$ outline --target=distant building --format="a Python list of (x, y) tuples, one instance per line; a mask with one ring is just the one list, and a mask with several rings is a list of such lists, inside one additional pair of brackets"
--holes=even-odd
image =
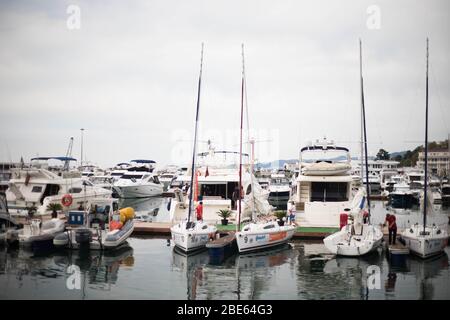
[[(368, 164), (369, 174), (381, 175), (382, 171), (397, 171), (398, 169), (399, 162), (398, 161), (388, 160), (368, 160)], [(361, 173), (360, 168), (361, 160), (352, 160), (353, 173), (359, 176)], [(363, 172), (365, 172), (365, 170), (363, 167)]]
[[(443, 177), (445, 176), (449, 176), (450, 172), (450, 153), (448, 149), (441, 148), (443, 149), (438, 149), (428, 150), (428, 164), (429, 172), (436, 175)], [(419, 152), (419, 158), (418, 156), (417, 166), (422, 169), (424, 168), (425, 152)]]

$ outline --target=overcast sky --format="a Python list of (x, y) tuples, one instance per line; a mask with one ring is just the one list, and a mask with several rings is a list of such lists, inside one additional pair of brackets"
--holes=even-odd
[[(26, 161), (36, 155), (64, 155), (71, 136), (75, 138), (73, 156), (80, 159), (80, 128), (84, 128), (85, 159), (105, 167), (136, 158), (149, 158), (163, 164), (188, 162), (193, 134), (201, 42), (205, 43), (200, 122), (202, 140), (212, 139), (217, 148), (237, 149), (240, 105), (241, 43), (245, 44), (249, 123), (256, 141), (256, 156), (260, 161), (297, 158), (299, 148), (309, 141), (325, 136), (351, 148), (353, 155), (358, 155), (360, 134), (359, 37), (363, 42), (363, 62), (369, 153), (373, 155), (380, 148), (395, 151), (410, 149), (423, 142), (425, 103), (425, 39), (430, 37), (430, 140), (445, 140), (450, 130), (450, 61), (450, 1), (291, 1), (171, 0), (149, 1), (0, 1), (0, 161), (18, 161), (22, 155)], [(66, 11), (72, 3), (80, 8), (80, 29), (72, 29), (75, 15)]]

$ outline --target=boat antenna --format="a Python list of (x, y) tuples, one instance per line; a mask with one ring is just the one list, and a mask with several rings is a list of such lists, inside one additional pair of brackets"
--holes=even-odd
[(242, 140), (243, 124), (243, 120), (244, 98), (244, 80), (245, 82), (244, 75), (244, 44), (241, 45), (242, 51), (242, 56), (243, 60), (241, 84), (241, 102), (240, 123), (240, 151), (239, 155), (240, 160), (239, 167), (239, 184), (238, 188), (239, 188), (238, 192), (239, 196), (238, 197), (239, 201), (238, 216), (237, 226), (236, 227), (238, 232), (240, 230), (241, 214), (241, 201), (242, 195), (241, 191), (242, 185)]
[(359, 42), (360, 48), (360, 70), (361, 92), (361, 97), (362, 117), (363, 131), (364, 141), (365, 163), (365, 172), (367, 197), (368, 213), (368, 219), (370, 225), (370, 192), (369, 181), (368, 162), (367, 139), (366, 123), (365, 110), (364, 93), (363, 86), (362, 63), (362, 43), (360, 38)]
[(200, 68), (198, 84), (198, 89), (196, 109), (196, 116), (194, 136), (193, 153), (192, 157), (191, 180), (191, 185), (189, 193), (189, 201), (188, 216), (188, 220), (186, 226), (187, 230), (190, 226), (190, 220), (193, 209), (193, 199), (194, 178), (194, 174), (196, 174), (196, 158), (197, 138), (198, 128), (199, 110), (200, 104), (201, 82), (202, 73), (203, 59), (203, 55), (204, 45), (202, 42), (201, 47), (201, 55)]
[(427, 37), (426, 42), (426, 97), (425, 120), (425, 145), (424, 150), (425, 154), (424, 171), (425, 169), (424, 176), (424, 206), (423, 204), (424, 211), (423, 234), (425, 234), (426, 223), (427, 203), (427, 193), (428, 171), (428, 92), (429, 88), (428, 83), (429, 56), (429, 40)]

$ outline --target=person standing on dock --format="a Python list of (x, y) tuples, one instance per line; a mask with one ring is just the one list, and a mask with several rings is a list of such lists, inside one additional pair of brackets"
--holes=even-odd
[(389, 237), (389, 245), (393, 244), (394, 246), (396, 243), (397, 227), (396, 223), (396, 219), (395, 215), (391, 214), (386, 214), (386, 221), (388, 225)]
[(290, 224), (292, 225), (296, 225), (295, 221), (296, 213), (296, 207), (294, 203), (294, 201), (290, 200), (288, 203), (287, 209), (287, 213), (289, 220)]
[(198, 206), (196, 208), (196, 213), (197, 221), (202, 221), (203, 219), (203, 205), (202, 201), (200, 201)]

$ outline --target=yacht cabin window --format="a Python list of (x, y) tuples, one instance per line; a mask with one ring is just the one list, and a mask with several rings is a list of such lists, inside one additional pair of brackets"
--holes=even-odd
[(121, 178), (122, 179), (140, 179), (144, 176), (140, 175), (136, 175), (124, 174), (126, 175), (122, 175)]
[(337, 202), (348, 201), (348, 193), (347, 191), (348, 187), (348, 183), (344, 182), (311, 182), (311, 202), (317, 201), (322, 202)]
[(31, 191), (31, 192), (36, 193), (40, 193), (42, 192), (42, 188), (44, 187), (40, 186), (33, 186), (32, 190)]

